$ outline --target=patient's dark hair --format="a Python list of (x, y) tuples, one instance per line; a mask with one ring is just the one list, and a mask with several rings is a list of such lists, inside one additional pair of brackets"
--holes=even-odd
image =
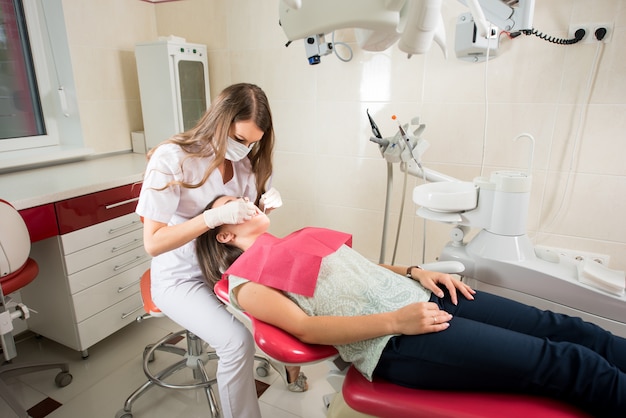
[[(199, 265), (204, 276), (209, 283), (213, 286), (220, 280), (222, 273), (244, 252), (239, 248), (231, 245), (218, 242), (217, 235), (220, 231), (221, 227), (216, 227), (208, 231), (196, 238), (196, 253)], [(224, 196), (220, 195), (210, 202), (205, 209), (212, 209), (217, 199)]]

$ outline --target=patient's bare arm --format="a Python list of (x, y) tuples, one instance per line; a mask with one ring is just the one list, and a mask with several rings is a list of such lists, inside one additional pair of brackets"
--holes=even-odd
[(353, 316), (309, 316), (281, 292), (254, 282), (248, 282), (238, 287), (236, 295), (239, 305), (252, 316), (260, 320), (281, 328), (304, 342), (331, 345), (345, 344), (386, 335), (403, 334), (418, 334), (443, 331), (449, 326), (448, 321), (453, 317), (448, 313), (441, 310), (435, 303), (425, 302), (420, 302), (409, 305), (396, 311), (369, 315)]

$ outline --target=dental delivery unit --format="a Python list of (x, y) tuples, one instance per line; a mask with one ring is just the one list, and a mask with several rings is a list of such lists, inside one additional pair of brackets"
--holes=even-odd
[[(478, 289), (500, 295), (541, 308), (580, 317), (626, 338), (626, 277), (624, 271), (613, 270), (593, 260), (585, 258), (579, 260), (561, 256), (556, 252), (534, 246), (525, 232), (532, 180), (531, 173), (534, 138), (528, 134), (521, 134), (514, 140), (526, 138), (530, 143), (528, 172), (508, 171), (495, 171), (488, 177), (477, 177), (472, 182), (462, 181), (422, 166), (421, 157), (429, 143), (420, 137), (426, 126), (420, 124), (412, 133), (407, 123), (392, 137), (383, 138), (368, 112), (374, 136), (369, 139), (378, 145), (380, 151), (388, 163), (400, 163), (403, 171), (427, 181), (413, 189), (413, 201), (420, 207), (417, 212), (420, 217), (452, 225), (450, 242), (446, 244), (438, 258), (440, 262), (455, 262), (463, 264), (457, 270), (466, 282)], [(466, 239), (471, 228), (478, 228), (479, 232), (470, 239)], [(419, 124), (419, 119), (414, 118), (412, 124)]]

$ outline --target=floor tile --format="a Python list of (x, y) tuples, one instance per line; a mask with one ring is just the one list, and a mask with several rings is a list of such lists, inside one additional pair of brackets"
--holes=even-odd
[[(17, 356), (13, 361), (14, 365), (34, 361), (40, 362), (55, 361), (68, 362), (74, 379), (68, 387), (57, 388), (53, 380), (59, 370), (44, 371), (10, 378), (7, 383), (27, 410), (41, 402), (58, 402), (63, 405), (44, 416), (48, 418), (111, 418), (123, 408), (126, 398), (146, 380), (143, 370), (143, 351), (145, 346), (180, 328), (167, 318), (156, 318), (137, 323), (133, 323), (90, 348), (88, 357), (83, 359), (80, 353), (45, 338), (38, 338), (28, 332), (17, 337)], [(259, 381), (270, 385), (259, 398), (263, 418), (324, 418), (325, 414), (323, 396), (333, 391), (324, 378), (330, 367), (325, 363), (304, 366), (303, 370), (308, 377), (309, 391), (302, 393), (288, 392), (283, 380), (273, 368), (266, 377), (256, 377)], [(208, 403), (204, 390), (176, 391), (155, 387), (149, 390), (132, 405), (133, 418), (182, 418), (207, 417)], [(156, 369), (175, 360), (173, 354), (157, 352), (155, 361), (149, 365)], [(8, 407), (0, 398), (0, 418), (13, 418), (17, 416), (10, 411)], [(215, 364), (209, 364), (206, 368), (210, 376), (215, 373)], [(178, 344), (184, 346), (186, 342), (182, 341)]]

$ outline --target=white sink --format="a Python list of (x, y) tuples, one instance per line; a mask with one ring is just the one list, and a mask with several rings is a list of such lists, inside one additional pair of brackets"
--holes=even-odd
[(449, 212), (457, 212), (471, 210), (477, 207), (478, 188), (473, 182), (462, 182), (440, 182), (428, 183), (415, 187), (413, 194), (413, 200), (416, 204), (434, 211)]

